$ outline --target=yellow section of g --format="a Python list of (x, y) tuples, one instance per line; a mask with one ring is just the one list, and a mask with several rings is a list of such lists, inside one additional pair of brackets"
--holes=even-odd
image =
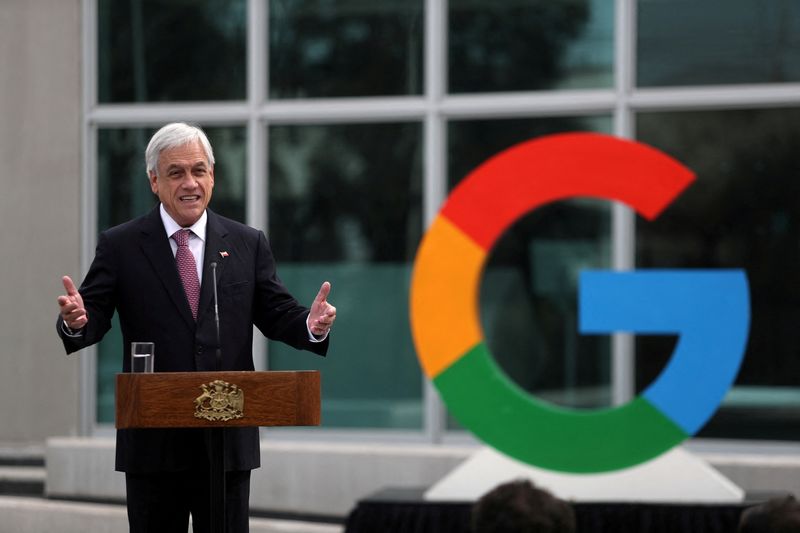
[(478, 300), (479, 285), (487, 252), (445, 217), (440, 215), (433, 222), (421, 244), (416, 258), (411, 286), (410, 309), (412, 332), (418, 356), (425, 373), (431, 380), (484, 338), (479, 319)]

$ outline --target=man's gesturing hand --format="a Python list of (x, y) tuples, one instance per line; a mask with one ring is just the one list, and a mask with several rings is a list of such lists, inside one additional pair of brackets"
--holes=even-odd
[(322, 285), (311, 307), (308, 322), (310, 330), (314, 335), (319, 336), (325, 335), (329, 332), (336, 317), (336, 308), (326, 301), (331, 289), (331, 284), (326, 281)]
[(60, 308), (60, 313), (66, 325), (73, 330), (78, 330), (84, 327), (88, 321), (88, 316), (81, 296), (70, 277), (64, 275), (62, 281), (67, 294), (59, 296), (57, 300)]

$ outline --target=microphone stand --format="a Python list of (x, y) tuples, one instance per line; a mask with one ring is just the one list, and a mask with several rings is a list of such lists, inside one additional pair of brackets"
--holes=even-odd
[[(224, 465), (225, 461), (225, 430), (221, 427), (211, 428), (210, 451), (210, 509), (211, 531), (217, 533), (225, 533), (225, 506), (226, 494)], [(220, 332), (218, 304), (216, 262), (210, 263), (213, 279), (213, 293), (214, 315), (216, 330), (216, 372), (222, 371), (221, 337)]]
[(219, 318), (217, 284), (217, 275), (216, 273), (217, 263), (213, 261), (210, 265), (212, 270), (213, 282), (213, 293), (214, 313), (216, 332), (216, 341), (217, 345), (216, 352), (216, 370), (221, 372), (222, 367), (221, 340)]

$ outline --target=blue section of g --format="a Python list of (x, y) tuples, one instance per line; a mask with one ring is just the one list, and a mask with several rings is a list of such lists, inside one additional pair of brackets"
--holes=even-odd
[(667, 366), (641, 395), (689, 435), (695, 434), (715, 412), (736, 378), (745, 352), (749, 333), (750, 315), (749, 285), (744, 270), (716, 270), (637, 270), (629, 272), (585, 271), (581, 273), (579, 283), (579, 330), (585, 334), (606, 334), (616, 332), (627, 332), (635, 334), (678, 334), (677, 344)]

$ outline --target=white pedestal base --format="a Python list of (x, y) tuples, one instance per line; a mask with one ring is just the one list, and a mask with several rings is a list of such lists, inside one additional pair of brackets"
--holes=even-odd
[(585, 502), (600, 501), (726, 503), (743, 501), (744, 491), (703, 461), (681, 447), (677, 447), (651, 461), (623, 470), (597, 474), (570, 474), (541, 469), (520, 462), (503, 455), (491, 448), (485, 447), (474, 454), (428, 490), (424, 496), (427, 501), (474, 501), (499, 484), (516, 479), (529, 479), (536, 485), (546, 489), (562, 499)]

